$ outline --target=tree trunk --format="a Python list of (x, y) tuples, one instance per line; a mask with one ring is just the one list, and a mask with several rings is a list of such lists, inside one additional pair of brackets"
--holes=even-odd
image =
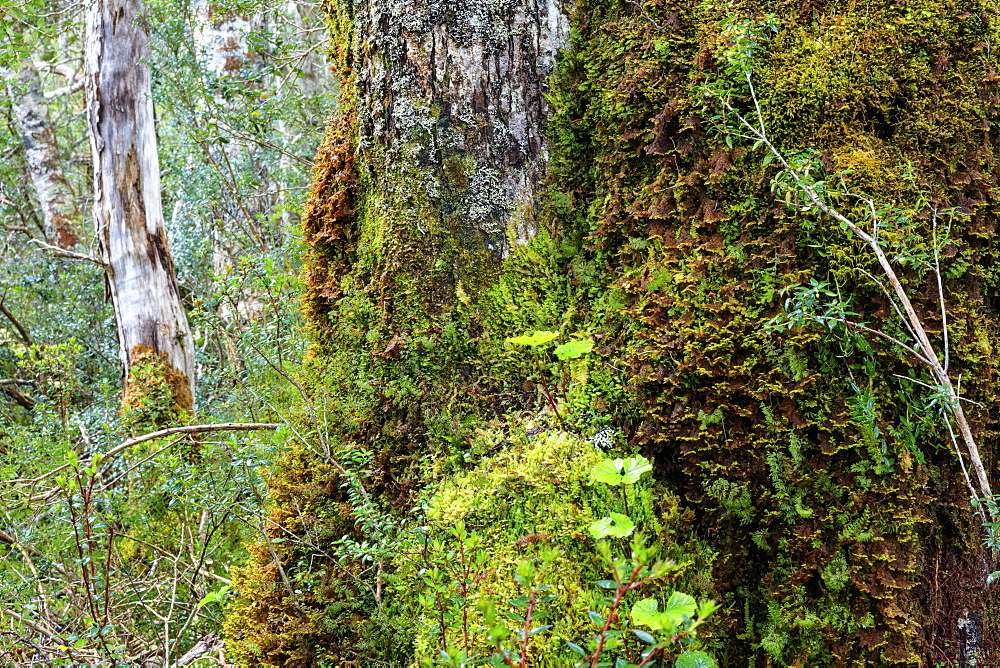
[[(998, 603), (983, 583), (995, 566), (949, 438), (936, 381), (886, 340), (865, 338), (866, 330), (781, 322), (796, 315), (796, 297), (814, 288), (816, 313), (849, 312), (868, 328), (909, 337), (880, 285), (877, 257), (828, 217), (797, 205), (773, 162), (721, 125), (729, 119), (705, 86), (732, 96), (735, 110), (766, 125), (770, 140), (808, 169), (829, 197), (862, 216), (868, 205), (834, 190), (866, 195), (884, 224), (875, 228), (928, 335), (950, 351), (948, 377), (960, 387), (986, 473), (995, 477), (999, 363), (994, 334), (1000, 327), (1000, 246), (996, 238), (998, 112), (997, 29), (984, 2), (916, 14), (895, 3), (771, 3), (772, 17), (743, 2), (594, 0), (574, 6), (572, 43), (548, 79), (556, 50), (568, 33), (561, 6), (520, 3), (382, 3), (361, 1), (333, 5), (334, 46), (342, 78), (342, 112), (328, 129), (303, 225), (309, 244), (306, 308), (316, 339), (308, 378), (333, 433), (313, 453), (286, 456), (273, 486), (275, 537), (302, 537), (255, 553), (229, 624), (235, 652), (248, 662), (288, 658), (397, 662), (434, 658), (448, 643), (446, 607), (414, 624), (415, 646), (379, 650), (379, 625), (424, 612), (408, 591), (422, 588), (420, 577), (397, 574), (395, 601), (383, 596), (376, 567), (350, 561), (357, 553), (335, 553), (369, 580), (309, 572), (323, 586), (285, 597), (277, 571), (297, 581), (309, 543), (352, 544), (380, 538), (356, 508), (371, 508), (325, 443), (363, 451), (374, 464), (357, 474), (387, 515), (409, 523), (411, 507), (432, 507), (483, 527), (483, 554), (519, 542), (503, 522), (535, 532), (545, 513), (527, 514), (511, 489), (473, 489), (478, 466), (500, 470), (498, 454), (547, 428), (590, 434), (612, 425), (621, 451), (640, 451), (654, 461), (653, 521), (641, 528), (673, 558), (690, 564), (678, 584), (724, 603), (707, 642), (722, 666), (980, 664), (996, 660)], [(503, 339), (532, 328), (593, 339), (594, 350), (581, 369), (547, 356), (548, 369), (512, 352)], [(411, 546), (423, 566), (434, 540), (449, 541), (445, 520), (416, 513), (426, 543)], [(544, 413), (538, 386), (551, 373), (565, 422)], [(330, 627), (354, 629), (358, 637), (332, 638), (305, 611), (339, 609)], [(297, 515), (300, 498), (316, 499), (325, 483), (329, 514)], [(581, 564), (587, 537), (580, 530), (557, 547)], [(268, 632), (284, 615), (301, 621), (296, 641)], [(587, 505), (589, 491), (566, 492), (557, 480), (551, 498)], [(524, 556), (510, 551), (483, 568), (495, 573)], [(560, 637), (585, 645), (593, 630), (579, 625)], [(502, 507), (495, 515), (468, 509), (482, 496)], [(942, 253), (941, 284), (934, 280), (933, 248)], [(557, 576), (590, 587), (581, 570)], [(937, 222), (950, 210), (947, 244)]]
[(159, 168), (150, 83), (148, 31), (142, 22), (142, 7), (138, 0), (96, 0), (88, 14), (85, 81), (88, 116), (94, 164), (96, 234), (107, 268), (107, 278), (116, 316), (120, 349), (128, 394), (134, 363), (162, 360), (175, 403), (186, 410), (192, 408), (194, 380), (193, 345), (176, 278), (162, 214)]
[(18, 71), (10, 76), (8, 87), (13, 103), (14, 116), (22, 139), (27, 167), (43, 217), (43, 229), (46, 242), (64, 249), (70, 249), (78, 242), (74, 229), (79, 215), (75, 196), (64, 174), (55, 134), (49, 120), (48, 108), (41, 86), (39, 75), (30, 58), (26, 58), (21, 61)]

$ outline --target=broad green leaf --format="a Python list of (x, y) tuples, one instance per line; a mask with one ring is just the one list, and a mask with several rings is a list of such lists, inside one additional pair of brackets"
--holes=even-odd
[[(655, 598), (651, 598), (641, 599), (634, 604), (631, 611), (631, 617), (634, 624), (641, 626), (647, 626), (655, 630), (662, 630), (667, 627), (662, 626), (664, 621), (670, 621), (664, 619), (664, 615), (658, 611), (658, 605)], [(669, 626), (669, 630), (673, 631), (673, 626)]]
[(587, 353), (593, 350), (593, 342), (589, 340), (578, 339), (574, 339), (566, 343), (558, 346), (553, 351), (559, 359), (565, 361), (565, 360), (578, 358)]
[(697, 650), (688, 650), (681, 653), (675, 661), (675, 668), (717, 668), (717, 663), (712, 656), (703, 651)]
[(568, 647), (573, 651), (582, 656), (586, 656), (587, 652), (584, 648), (576, 644), (571, 642), (567, 642)]
[(588, 611), (587, 614), (589, 618), (592, 623), (598, 626), (603, 626), (604, 622), (603, 617), (599, 614), (593, 611)]
[(640, 478), (643, 473), (652, 470), (652, 466), (649, 460), (641, 456), (636, 456), (624, 460), (624, 465), (622, 469), (622, 476), (623, 482), (630, 484), (636, 483)]
[(591, 472), (591, 480), (611, 485), (620, 485), (623, 480), (620, 471), (624, 464), (623, 459), (606, 459), (595, 465)]
[(545, 344), (553, 340), (558, 336), (558, 332), (544, 331), (535, 331), (534, 333), (521, 335), (516, 337), (507, 338), (505, 342), (523, 346), (537, 347)]
[(685, 618), (689, 619), (693, 618), (697, 607), (695, 599), (687, 594), (675, 591), (671, 596), (663, 611), (659, 611), (657, 601), (653, 598), (647, 598), (639, 601), (632, 607), (631, 616), (635, 625), (646, 626), (654, 630), (665, 630), (672, 632), (679, 626), (684, 623)]
[(619, 513), (611, 512), (609, 517), (603, 518), (592, 523), (589, 527), (590, 533), (595, 539), (600, 540), (607, 537), (613, 537), (622, 538), (631, 535), (635, 527), (634, 522), (627, 516)]
[(685, 617), (689, 619), (693, 618), (697, 607), (695, 599), (691, 596), (681, 592), (675, 591), (668, 600), (662, 613), (667, 615), (678, 625), (683, 623)]
[(600, 482), (614, 486), (625, 484), (635, 484), (641, 477), (645, 473), (652, 470), (652, 466), (649, 460), (641, 456), (626, 458), (606, 459), (595, 465), (591, 472), (591, 479), (596, 482)]

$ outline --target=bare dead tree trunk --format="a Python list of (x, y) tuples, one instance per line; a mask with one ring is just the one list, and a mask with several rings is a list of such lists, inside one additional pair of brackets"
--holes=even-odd
[(107, 278), (116, 314), (120, 351), (128, 388), (132, 366), (139, 356), (148, 362), (151, 352), (166, 362), (176, 403), (185, 409), (193, 406), (193, 344), (177, 281), (163, 221), (158, 160), (150, 82), (148, 30), (142, 23), (140, 0), (95, 0), (88, 15), (85, 80), (88, 117), (94, 163), (95, 196), (94, 207), (96, 235), (107, 265)]
[(50, 124), (48, 107), (42, 91), (40, 77), (30, 58), (25, 58), (20, 64), (18, 71), (10, 74), (8, 84), (14, 115), (25, 153), (27, 167), (43, 216), (43, 232), (47, 242), (64, 249), (72, 248), (78, 241), (73, 228), (79, 214), (73, 192), (64, 174), (55, 134)]

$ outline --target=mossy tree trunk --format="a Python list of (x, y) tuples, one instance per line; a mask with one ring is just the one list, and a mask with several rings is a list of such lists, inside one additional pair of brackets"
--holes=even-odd
[(137, 0), (99, 0), (92, 5), (87, 22), (85, 85), (94, 171), (94, 212), (96, 237), (100, 245), (116, 319), (121, 361), (125, 378), (127, 405), (130, 392), (145, 393), (145, 389), (132, 386), (134, 368), (140, 363), (162, 368), (159, 382), (166, 384), (175, 404), (184, 411), (193, 406), (194, 371), (193, 342), (176, 277), (162, 214), (159, 166), (150, 83), (148, 27), (144, 25), (142, 4)]
[[(701, 552), (707, 566), (689, 580), (723, 602), (711, 642), (722, 665), (985, 665), (996, 659), (996, 606), (984, 580), (993, 565), (954, 450), (922, 366), (885, 340), (802, 322), (780, 332), (773, 325), (799, 287), (820, 286), (820, 316), (827, 296), (871, 329), (907, 336), (878, 284), (878, 263), (865, 246), (823, 215), (789, 205), (764, 154), (725, 131), (718, 104), (704, 95), (704, 84), (730, 88), (743, 114), (757, 114), (736, 56), (755, 84), (762, 123), (783, 153), (811, 160), (830, 188), (866, 194), (889, 223), (881, 231), (913, 306), (935, 342), (944, 341), (940, 299), (947, 305), (951, 377), (960, 384), (988, 476), (995, 481), (1000, 282), (996, 218), (997, 30), (987, 2), (774, 2), (765, 14), (751, 2), (590, 0), (573, 7), (573, 36), (544, 97), (543, 34), (555, 47), (566, 33), (560, 8), (449, 4), (437, 14), (423, 6), (343, 4), (332, 10), (336, 51), (344, 81), (344, 114), (330, 125), (304, 225), (310, 250), (307, 308), (317, 340), (310, 392), (338, 417), (330, 439), (371, 452), (366, 488), (390, 510), (410, 509), (418, 489), (444, 470), (469, 467), (471, 433), (487, 424), (517, 425), (519, 410), (543, 405), (520, 362), (502, 354), (501, 338), (535, 327), (590, 335), (600, 362), (592, 373), (562, 380), (578, 393), (567, 423), (584, 434), (607, 423), (655, 462), (665, 528), (657, 537), (681, 553)], [(297, 495), (340, 512), (320, 530), (359, 538), (353, 501), (331, 463), (298, 451), (279, 464), (274, 521), (293, 527)], [(234, 626), (243, 634), (284, 608), (262, 584), (276, 576), (261, 548)], [(257, 628), (253, 641), (276, 657), (335, 655), (348, 644), (314, 630), (293, 638)], [(309, 605), (352, 604), (358, 616), (376, 618), (382, 609), (356, 583), (309, 593)], [(354, 652), (372, 640), (370, 626), (352, 626)], [(308, 547), (285, 547), (283, 563), (300, 563)], [(942, 256), (942, 290), (929, 258), (936, 243)], [(830, 195), (852, 215), (865, 213), (851, 197)], [(325, 493), (319, 490), (324, 472), (340, 482)]]

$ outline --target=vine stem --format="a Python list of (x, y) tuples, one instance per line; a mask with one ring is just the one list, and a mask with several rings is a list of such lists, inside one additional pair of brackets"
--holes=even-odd
[(652, 578), (643, 578), (636, 580), (644, 565), (640, 564), (634, 568), (629, 578), (627, 583), (622, 583), (616, 567), (615, 574), (617, 585), (614, 599), (610, 607), (605, 621), (598, 638), (598, 644), (591, 658), (590, 668), (596, 668), (598, 662), (603, 652), (604, 646), (611, 623), (625, 594), (641, 586)]

